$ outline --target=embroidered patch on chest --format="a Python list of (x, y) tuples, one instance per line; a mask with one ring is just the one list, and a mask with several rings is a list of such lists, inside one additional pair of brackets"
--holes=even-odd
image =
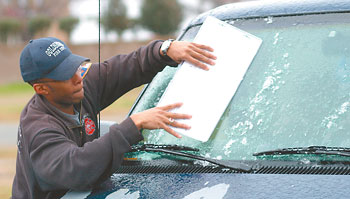
[(94, 122), (91, 118), (87, 117), (84, 117), (83, 122), (84, 120), (84, 124), (85, 132), (87, 135), (93, 135), (96, 129), (96, 126)]

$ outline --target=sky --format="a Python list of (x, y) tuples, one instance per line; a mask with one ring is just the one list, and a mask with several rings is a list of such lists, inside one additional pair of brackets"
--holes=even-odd
[[(80, 21), (79, 25), (75, 29), (72, 34), (72, 43), (78, 44), (81, 43), (94, 43), (98, 42), (99, 28), (96, 19), (98, 19), (99, 9), (99, 4), (98, 0), (76, 0), (71, 2), (70, 7), (70, 11), (73, 16), (79, 17)], [(139, 40), (144, 40), (149, 39), (152, 35), (152, 33), (146, 30), (142, 30), (137, 32), (138, 33), (133, 33), (129, 30), (123, 34), (123, 40), (128, 41), (136, 39)], [(124, 0), (125, 5), (127, 6), (128, 12), (129, 17), (135, 18), (140, 15), (139, 9), (141, 5), (141, 0)], [(114, 34), (106, 34), (101, 28), (101, 41), (116, 41), (118, 37)], [(198, 0), (178, 0), (183, 6), (195, 8), (200, 1)], [(180, 29), (184, 27), (188, 22), (196, 16), (188, 13), (184, 20), (180, 25)], [(108, 0), (101, 0), (101, 13), (102, 13), (107, 4)]]

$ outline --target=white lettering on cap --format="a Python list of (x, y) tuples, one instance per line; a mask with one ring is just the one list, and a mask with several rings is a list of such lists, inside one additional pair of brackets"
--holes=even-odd
[(64, 50), (65, 50), (65, 49), (64, 45), (60, 42), (56, 42), (58, 41), (54, 42), (51, 44), (50, 45), (46, 50), (45, 52), (50, 58), (52, 55), (56, 57), (57, 56)]

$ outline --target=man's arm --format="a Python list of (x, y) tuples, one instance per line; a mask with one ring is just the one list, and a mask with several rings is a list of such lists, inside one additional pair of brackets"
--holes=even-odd
[[(214, 60), (217, 58), (212, 54), (213, 49), (209, 46), (183, 41), (173, 41), (169, 48), (166, 56), (163, 55), (160, 49), (162, 42), (156, 41), (146, 46), (141, 48), (134, 52), (128, 55), (119, 55), (101, 64), (101, 76), (100, 83), (98, 83), (97, 67), (91, 69), (93, 71), (87, 81), (88, 85), (100, 84), (99, 89), (98, 89), (101, 93), (101, 109), (106, 107), (119, 97), (131, 89), (151, 81), (153, 77), (167, 65), (171, 65), (174, 66), (183, 61), (187, 61), (203, 69), (208, 70), (206, 64), (215, 65)], [(132, 121), (134, 122), (138, 129), (144, 128), (147, 129), (155, 129), (160, 128), (164, 129), (176, 137), (180, 137), (181, 136), (167, 126), (169, 125), (181, 128), (191, 128), (183, 124), (177, 122), (173, 122), (172, 119), (189, 119), (191, 116), (184, 114), (178, 114), (170, 113), (169, 110), (181, 106), (181, 104), (175, 104), (163, 107), (157, 107), (131, 116)], [(91, 94), (89, 96), (95, 96), (97, 95)], [(88, 93), (90, 91), (86, 89)]]
[(64, 133), (59, 130), (52, 130), (39, 133), (33, 140), (30, 149), (30, 156), (34, 172), (41, 189), (44, 191), (49, 191), (67, 189), (82, 190), (91, 189), (95, 184), (104, 180), (110, 176), (121, 164), (124, 153), (129, 151), (131, 145), (140, 141), (142, 137), (138, 130), (130, 119), (127, 119), (118, 126), (114, 125), (110, 127), (110, 132), (102, 137), (91, 142), (85, 143), (84, 147), (79, 147), (72, 141), (68, 139)]
[[(93, 88), (92, 91), (99, 90), (101, 99), (100, 105), (102, 110), (128, 91), (134, 88), (150, 82), (157, 73), (163, 70), (165, 66), (176, 66), (183, 61), (187, 61), (203, 69), (208, 70), (206, 64), (215, 65), (214, 60), (217, 58), (212, 54), (213, 50), (211, 47), (190, 42), (180, 41), (175, 41), (170, 45), (167, 56), (162, 55), (160, 48), (163, 42), (161, 41), (154, 41), (145, 46), (127, 55), (117, 55), (100, 64), (100, 68), (95, 63), (86, 77), (87, 88)], [(93, 94), (92, 95), (97, 96), (97, 94)]]
[(87, 74), (84, 81), (84, 89), (88, 95), (95, 97), (95, 104), (98, 104), (97, 96), (100, 96), (100, 110), (102, 110), (128, 91), (151, 81), (156, 74), (160, 71), (163, 70), (166, 65), (176, 66), (178, 64), (171, 59), (160, 56), (159, 50), (162, 43), (161, 41), (154, 41), (145, 46), (144, 46), (136, 50), (129, 54), (121, 55), (117, 55), (101, 63), (99, 68), (98, 64), (93, 64), (90, 70)]

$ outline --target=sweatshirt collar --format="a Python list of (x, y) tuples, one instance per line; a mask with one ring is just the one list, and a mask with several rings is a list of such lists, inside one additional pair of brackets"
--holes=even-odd
[[(45, 108), (47, 113), (51, 115), (57, 119), (63, 122), (68, 128), (72, 128), (81, 127), (81, 124), (77, 124), (77, 122), (74, 118), (67, 114), (61, 111), (50, 103), (46, 98), (40, 95), (36, 94), (35, 93), (38, 104), (39, 103), (38, 105)], [(75, 112), (79, 114), (80, 113), (75, 110), (77, 109), (74, 109)]]

